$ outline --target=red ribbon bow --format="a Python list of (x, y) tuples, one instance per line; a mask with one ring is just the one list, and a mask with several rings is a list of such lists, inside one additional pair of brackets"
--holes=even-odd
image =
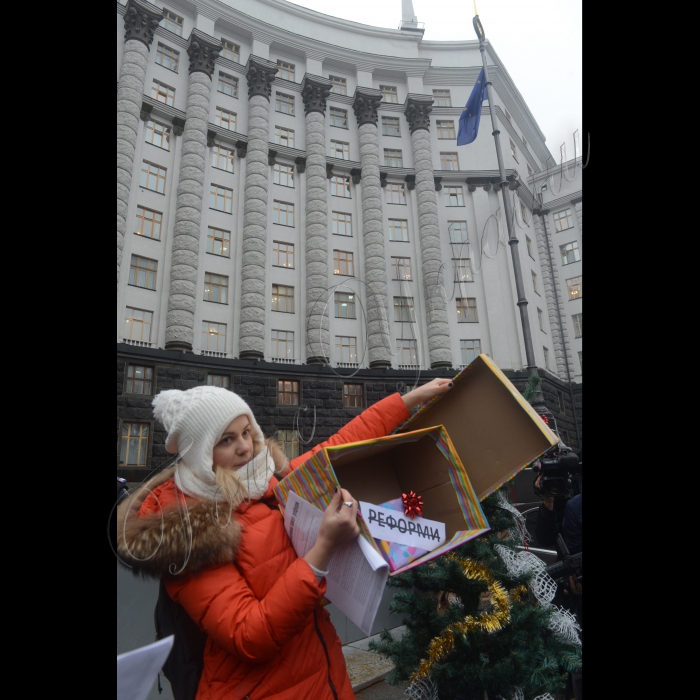
[(423, 513), (424, 503), (421, 498), (412, 490), (409, 494), (403, 494), (403, 499), (405, 510), (405, 515), (414, 519), (417, 517), (422, 517)]

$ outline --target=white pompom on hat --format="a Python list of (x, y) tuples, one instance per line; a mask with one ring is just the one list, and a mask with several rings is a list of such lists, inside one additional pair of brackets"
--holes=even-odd
[(249, 406), (240, 396), (226, 389), (204, 386), (185, 391), (173, 390), (161, 392), (153, 401), (155, 418), (162, 423), (168, 432), (166, 448), (170, 454), (180, 454), (181, 462), (175, 477), (176, 484), (181, 491), (190, 496), (210, 499), (214, 499), (218, 491), (213, 466), (213, 452), (214, 448), (231, 422), (244, 415), (250, 419), (251, 432), (254, 442), (263, 449), (265, 444), (264, 436)]

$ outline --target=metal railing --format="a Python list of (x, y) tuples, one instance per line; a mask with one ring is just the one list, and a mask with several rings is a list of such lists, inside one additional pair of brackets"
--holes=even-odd
[(340, 363), (341, 362), (337, 363), (337, 368), (358, 369), (360, 367), (359, 363)]
[(203, 356), (207, 356), (221, 358), (227, 358), (228, 354), (224, 352), (218, 352), (202, 350), (200, 354)]
[(153, 348), (153, 343), (131, 339), (123, 338), (123, 342), (126, 344), (135, 346)]
[(293, 365), (297, 363), (295, 359), (281, 358), (272, 358), (271, 357), (270, 362), (284, 364)]
[(399, 370), (420, 370), (420, 365), (399, 365)]

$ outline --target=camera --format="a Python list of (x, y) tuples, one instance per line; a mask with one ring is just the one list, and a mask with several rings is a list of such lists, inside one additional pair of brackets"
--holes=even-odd
[(542, 478), (540, 488), (534, 487), (536, 494), (557, 500), (567, 500), (582, 492), (582, 463), (578, 455), (569, 448), (561, 445), (557, 450), (543, 457), (535, 467), (535, 471), (539, 473)]

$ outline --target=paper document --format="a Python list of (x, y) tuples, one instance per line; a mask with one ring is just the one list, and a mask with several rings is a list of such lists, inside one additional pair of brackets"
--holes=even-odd
[(156, 680), (157, 675), (167, 660), (174, 643), (174, 636), (171, 636), (156, 643), (117, 657), (117, 700), (145, 700)]
[[(327, 582), (327, 599), (332, 603), (366, 634), (370, 637), (389, 575), (388, 564), (361, 535), (355, 540), (347, 543), (337, 550), (331, 562)], [(300, 557), (305, 557), (315, 544), (324, 514), (321, 510), (301, 498), (295, 492), (290, 492), (285, 513), (285, 526), (295, 550)]]
[(405, 517), (395, 510), (367, 503), (360, 502), (361, 511), (373, 536), (377, 539), (417, 548), (431, 552), (447, 542), (446, 529), (446, 524), (422, 518), (415, 518)]

